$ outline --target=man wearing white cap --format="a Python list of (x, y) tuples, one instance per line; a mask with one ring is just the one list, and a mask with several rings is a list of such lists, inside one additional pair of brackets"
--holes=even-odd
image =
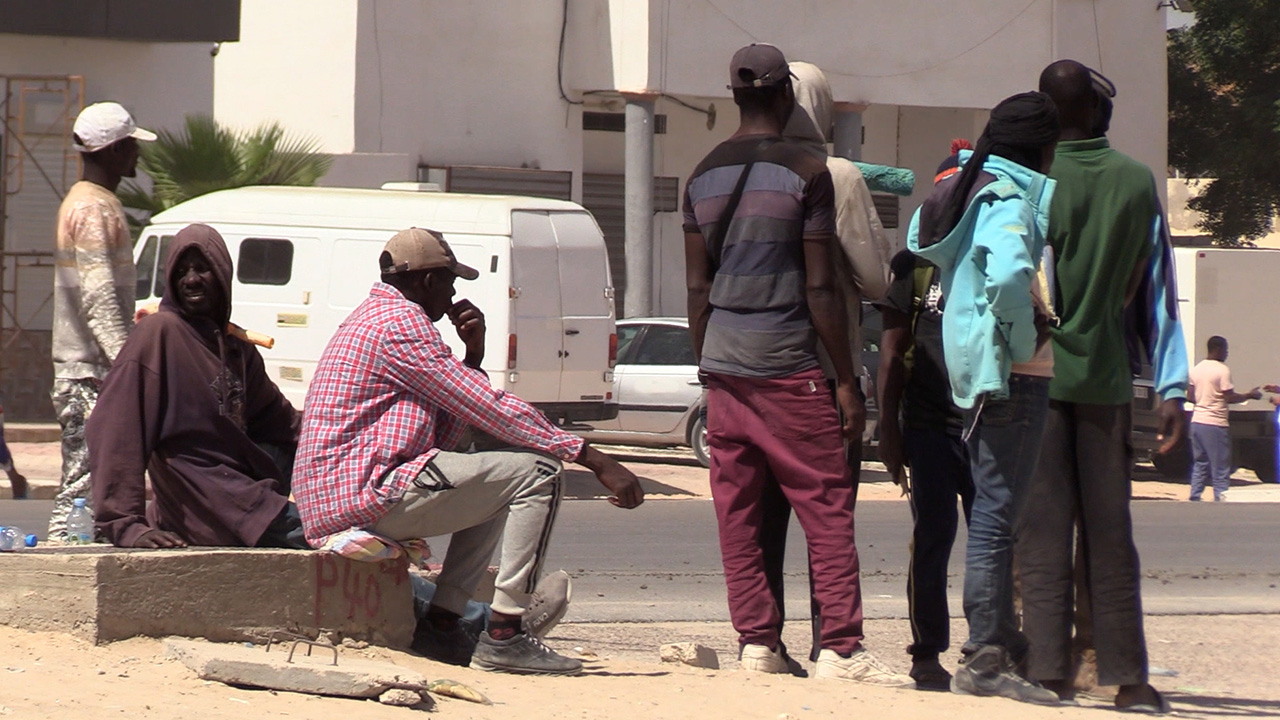
[[(367, 299), (342, 323), (321, 356), (308, 391), (292, 486), (307, 541), (317, 548), (331, 535), (362, 527), (399, 541), (452, 534), (430, 609), (416, 627), (412, 649), (434, 659), (489, 671), (565, 676), (582, 672), (582, 662), (556, 654), (521, 626), (530, 609), (563, 492), (563, 461), (584, 465), (609, 491), (612, 505), (630, 510), (643, 502), (643, 492), (635, 475), (611, 458), (549, 422), (543, 414), (515, 396), (492, 387), (482, 367), (485, 344), (484, 315), (470, 300), (454, 301), (456, 279), (476, 280), (478, 270), (458, 262), (447, 242), (433, 231), (412, 227), (391, 237), (380, 256), (381, 281), (373, 286)], [(501, 555), (488, 627), (476, 643), (464, 638), (458, 623), (496, 549)], [(489, 434), (509, 447), (503, 450), (455, 453), (469, 427)], [(464, 358), (455, 356), (434, 325), (447, 317), (466, 347)]]
[(52, 399), (62, 430), (62, 483), (51, 514), (48, 536), (52, 542), (66, 541), (66, 520), (77, 497), (92, 502), (84, 428), (104, 379), (131, 328), (134, 309), (136, 275), (132, 257), (132, 243), (123, 207), (114, 193), (122, 178), (135, 176), (139, 152), (138, 141), (153, 141), (156, 135), (138, 127), (128, 112), (116, 102), (93, 103), (81, 112), (73, 127), (75, 145), (83, 160), (83, 176), (65, 195), (59, 210), (56, 231), (52, 356), (54, 365)]

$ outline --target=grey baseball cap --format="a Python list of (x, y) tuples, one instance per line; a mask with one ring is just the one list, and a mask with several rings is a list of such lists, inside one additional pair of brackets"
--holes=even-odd
[(786, 58), (780, 49), (773, 45), (765, 43), (753, 43), (738, 50), (733, 56), (730, 66), (730, 88), (762, 87), (775, 85), (788, 81), (792, 76)]

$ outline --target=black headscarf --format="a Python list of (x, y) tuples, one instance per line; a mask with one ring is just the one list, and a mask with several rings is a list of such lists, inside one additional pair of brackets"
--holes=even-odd
[(993, 109), (988, 123), (971, 156), (956, 180), (957, 185), (942, 216), (946, 227), (953, 228), (958, 224), (965, 211), (971, 191), (989, 155), (996, 155), (1034, 170), (1039, 170), (1042, 149), (1058, 140), (1061, 130), (1057, 109), (1051, 98), (1043, 92), (1026, 92), (1005, 99)]

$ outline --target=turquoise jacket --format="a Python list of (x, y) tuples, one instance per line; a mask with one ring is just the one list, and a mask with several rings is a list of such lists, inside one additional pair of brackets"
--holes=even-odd
[[(1031, 360), (1037, 347), (1031, 287), (1047, 237), (1049, 208), (1056, 181), (996, 155), (988, 157), (962, 218), (954, 228), (943, 227), (939, 215), (955, 188), (957, 175), (938, 183), (932, 196), (914, 213), (906, 240), (910, 250), (939, 267), (946, 304), (943, 319), (944, 353), (956, 405), (969, 409), (983, 393), (1006, 398), (1011, 364)], [(960, 162), (966, 163), (973, 152), (961, 151)]]

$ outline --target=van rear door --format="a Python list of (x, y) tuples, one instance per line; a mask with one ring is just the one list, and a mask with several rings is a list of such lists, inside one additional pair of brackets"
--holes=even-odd
[(516, 381), (508, 386), (510, 390), (527, 402), (538, 404), (558, 403), (561, 394), (562, 340), (564, 331), (562, 319), (560, 265), (556, 234), (548, 213), (543, 211), (512, 211), (511, 270), (514, 318), (509, 331), (512, 336), (516, 355), (514, 367)]
[(551, 212), (550, 217), (559, 250), (559, 280), (560, 304), (563, 314), (563, 368), (560, 390), (560, 403), (604, 403), (612, 391), (610, 356), (611, 337), (615, 331), (614, 308), (610, 290), (612, 286), (606, 247), (601, 233), (594, 219), (587, 212)]

